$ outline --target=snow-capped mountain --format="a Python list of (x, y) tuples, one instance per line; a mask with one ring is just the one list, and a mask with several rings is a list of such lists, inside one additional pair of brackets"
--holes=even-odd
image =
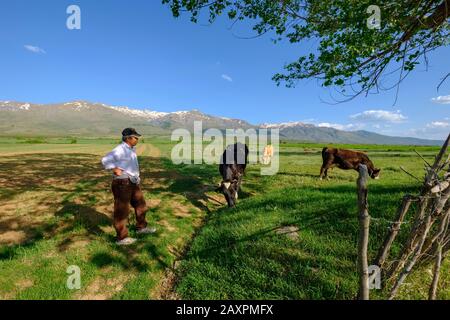
[(107, 107), (120, 112), (131, 117), (144, 118), (148, 120), (154, 120), (159, 119), (169, 114), (169, 113), (165, 112), (161, 112), (146, 110), (131, 109), (127, 107), (122, 107), (108, 106), (103, 104), (103, 106)]
[(25, 110), (29, 110), (31, 106), (29, 103), (22, 103), (6, 101), (0, 101), (0, 110), (17, 111)]
[(344, 131), (333, 128), (299, 122), (273, 123), (267, 123), (259, 125), (253, 125), (243, 120), (205, 114), (196, 109), (188, 111), (162, 112), (150, 109), (136, 109), (125, 106), (112, 106), (101, 103), (93, 103), (85, 101), (74, 101), (65, 103), (47, 104), (38, 104), (10, 101), (0, 101), (0, 131), (2, 135), (57, 135), (118, 136), (124, 127), (134, 127), (144, 134), (149, 135), (170, 135), (172, 129), (185, 128), (192, 131), (194, 126), (194, 121), (202, 121), (203, 131), (209, 128), (226, 129), (236, 129), (263, 128), (268, 130), (279, 129), (281, 139), (329, 143), (393, 144), (440, 145), (442, 141), (397, 137), (391, 137), (365, 131)]
[(298, 122), (294, 122), (274, 123), (264, 123), (260, 125), (261, 128), (272, 129), (276, 128), (281, 129), (291, 128), (296, 127), (314, 127), (314, 125), (313, 124), (309, 124), (296, 121)]
[(167, 129), (172, 128), (180, 128), (178, 127), (192, 128), (195, 121), (202, 121), (204, 128), (216, 128), (220, 129), (233, 128), (249, 128), (253, 126), (248, 123), (238, 119), (232, 119), (224, 117), (219, 117), (205, 114), (196, 109), (190, 111), (160, 112), (146, 109), (142, 110), (134, 109), (127, 107), (104, 106), (106, 107), (131, 117), (146, 120), (153, 125), (160, 126)]
[(214, 128), (220, 129), (235, 128), (241, 128), (246, 129), (254, 126), (242, 120), (219, 117), (205, 114), (196, 109), (189, 111), (163, 112), (147, 109), (136, 109), (125, 106), (112, 106), (101, 103), (93, 103), (85, 101), (76, 101), (52, 104), (35, 104), (10, 101), (0, 101), (0, 127), (4, 134), (84, 134), (90, 132), (97, 134), (115, 134), (125, 127), (130, 126), (139, 127), (142, 132), (154, 134), (163, 132), (167, 134), (174, 128), (186, 128), (193, 131), (194, 121), (202, 121), (203, 129)]

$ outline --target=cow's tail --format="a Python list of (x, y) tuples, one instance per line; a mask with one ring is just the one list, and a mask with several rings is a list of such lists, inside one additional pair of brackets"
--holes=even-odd
[(329, 147), (324, 147), (322, 150), (322, 157), (325, 162), (325, 154), (328, 148)]

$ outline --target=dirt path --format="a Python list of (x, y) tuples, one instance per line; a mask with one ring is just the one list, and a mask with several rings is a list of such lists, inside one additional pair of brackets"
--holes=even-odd
[(140, 156), (146, 156), (154, 158), (160, 158), (161, 156), (161, 151), (155, 146), (151, 144), (147, 143), (143, 143), (143, 144), (138, 145), (137, 150), (137, 155)]

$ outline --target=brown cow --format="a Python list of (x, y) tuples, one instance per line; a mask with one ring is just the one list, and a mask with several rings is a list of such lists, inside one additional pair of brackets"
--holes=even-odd
[(322, 151), (323, 162), (320, 173), (320, 181), (323, 177), (327, 177), (327, 170), (333, 167), (337, 167), (346, 170), (353, 169), (358, 171), (359, 165), (362, 164), (366, 165), (368, 170), (369, 176), (374, 179), (378, 179), (381, 169), (375, 168), (372, 162), (365, 153), (356, 151), (341, 149), (325, 147)]

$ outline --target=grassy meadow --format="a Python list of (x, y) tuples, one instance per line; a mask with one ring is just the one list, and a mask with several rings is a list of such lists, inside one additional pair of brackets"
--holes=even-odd
[[(162, 137), (146, 137), (138, 146), (143, 188), (150, 209), (147, 215), (149, 224), (158, 227), (157, 233), (138, 237), (139, 241), (130, 247), (119, 247), (114, 244), (115, 233), (111, 223), (113, 199), (110, 189), (110, 174), (102, 169), (99, 159), (118, 143), (117, 139), (22, 137), (0, 137), (0, 283), (0, 299), (326, 299), (354, 299), (358, 286), (356, 259), (358, 229), (356, 195), (356, 171), (329, 170), (330, 180), (318, 181), (322, 144), (283, 142), (280, 146), (280, 169), (276, 176), (260, 176), (260, 165), (249, 165), (237, 207), (233, 209), (226, 208), (223, 196), (213, 191), (220, 181), (216, 165), (175, 165), (169, 160), (173, 143)], [(372, 161), (382, 169), (380, 180), (371, 180), (369, 184), (369, 208), (371, 216), (369, 257), (374, 258), (403, 195), (418, 192), (420, 184), (400, 170), (400, 166), (419, 177), (423, 177), (423, 162), (413, 151), (418, 150), (430, 163), (439, 147), (337, 145), (341, 147), (367, 151)], [(400, 299), (425, 299), (431, 278), (431, 267), (425, 266), (408, 278), (401, 291)], [(450, 262), (447, 258), (442, 269), (438, 299), (450, 299)], [(66, 287), (67, 268), (72, 265), (80, 266), (82, 289), (72, 291)], [(372, 299), (383, 298), (383, 292), (371, 290)], [(133, 226), (134, 217), (130, 213), (130, 234), (135, 237)]]

